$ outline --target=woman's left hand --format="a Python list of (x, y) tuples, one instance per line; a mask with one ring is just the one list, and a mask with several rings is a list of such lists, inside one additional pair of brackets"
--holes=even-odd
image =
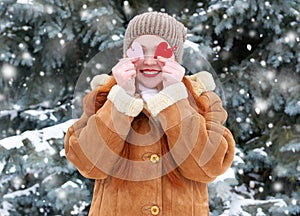
[(160, 56), (157, 57), (157, 58), (159, 62), (163, 65), (162, 68), (163, 87), (166, 88), (166, 87), (176, 83), (181, 82), (182, 79), (185, 73), (185, 68), (182, 66), (177, 62), (175, 60), (169, 59), (164, 58)]

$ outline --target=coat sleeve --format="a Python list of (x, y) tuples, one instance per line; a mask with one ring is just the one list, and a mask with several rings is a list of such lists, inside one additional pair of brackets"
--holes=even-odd
[[(187, 90), (183, 84), (179, 83), (172, 86), (173, 89), (164, 89), (159, 97), (153, 98), (149, 105), (150, 112), (158, 119), (167, 137), (167, 141), (171, 154), (177, 165), (179, 171), (184, 177), (192, 180), (206, 183), (214, 180), (219, 175), (223, 173), (230, 167), (234, 157), (234, 147), (235, 143), (232, 135), (228, 129), (223, 125), (227, 117), (227, 113), (223, 107), (220, 99), (213, 91), (204, 92), (198, 97), (192, 100), (188, 98)], [(165, 102), (158, 108), (154, 108), (154, 104), (158, 104), (158, 98), (163, 99), (170, 102)], [(179, 96), (177, 92), (181, 92)]]
[(98, 102), (101, 101), (101, 94), (97, 89), (93, 91), (84, 98), (84, 112), (79, 120), (76, 122), (69, 128), (65, 137), (65, 150), (67, 159), (74, 164), (82, 175), (88, 178), (97, 179), (103, 179), (112, 174), (112, 171), (115, 164), (120, 159), (127, 135), (130, 129), (132, 120), (143, 108), (143, 103), (141, 99), (137, 99), (128, 95), (122, 88), (117, 85), (115, 85), (110, 91), (100, 109)]

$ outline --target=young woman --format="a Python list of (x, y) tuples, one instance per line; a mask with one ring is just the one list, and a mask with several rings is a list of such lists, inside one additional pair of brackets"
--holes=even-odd
[(112, 69), (112, 76), (106, 75), (100, 75), (95, 77), (92, 82), (93, 90), (83, 99), (84, 111), (80, 119), (70, 127), (66, 135), (65, 144), (66, 157), (75, 165), (81, 174), (87, 178), (95, 179), (94, 193), (89, 215), (102, 216), (120, 215), (125, 216), (151, 215), (176, 216), (203, 216), (209, 214), (207, 184), (226, 171), (231, 165), (234, 155), (234, 142), (233, 137), (229, 130), (223, 126), (227, 116), (219, 97), (213, 92), (215, 85), (211, 75), (207, 72), (203, 72), (190, 76), (185, 76), (185, 70), (180, 64), (183, 53), (183, 46), (186, 36), (186, 28), (174, 18), (164, 13), (154, 12), (148, 12), (132, 18), (126, 30), (124, 41), (124, 57)]

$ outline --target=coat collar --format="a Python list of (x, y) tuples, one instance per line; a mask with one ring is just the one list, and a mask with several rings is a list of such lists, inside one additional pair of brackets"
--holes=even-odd
[[(189, 76), (185, 76), (183, 79), (183, 82), (190, 91), (194, 91), (194, 93), (198, 96), (204, 92), (208, 91), (212, 91), (214, 90), (216, 86), (213, 77), (209, 72), (203, 71)], [(116, 84), (114, 77), (107, 74), (102, 74), (100, 75), (96, 75), (92, 80), (90, 84), (91, 88), (94, 89), (97, 87), (107, 85), (111, 88), (112, 86)]]

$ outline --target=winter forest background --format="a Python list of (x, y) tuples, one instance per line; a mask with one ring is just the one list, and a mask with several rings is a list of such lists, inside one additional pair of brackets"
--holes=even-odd
[(161, 11), (169, 13), (185, 24), (188, 29), (188, 40), (190, 45), (186, 47), (185, 56), (183, 64), (189, 73), (194, 73), (200, 70), (209, 70), (216, 78), (219, 91), (229, 115), (227, 125), (233, 133), (237, 143), (236, 159), (228, 172), (209, 185), (211, 216), (239, 215), (243, 216), (284, 215), (300, 215), (300, 44), (300, 0), (230, 0), (184, 1), (171, 0), (101, 1), (92, 0), (80, 1), (56, 0), (0, 0), (0, 152), (0, 216), (49, 215), (87, 215), (92, 195), (93, 181), (82, 177), (64, 156), (63, 144), (64, 134), (74, 119), (78, 118), (81, 111), (80, 104), (83, 95), (89, 91), (89, 82), (95, 74), (109, 73), (111, 68), (122, 56), (122, 43), (124, 32), (129, 20), (136, 14), (147, 11)]

